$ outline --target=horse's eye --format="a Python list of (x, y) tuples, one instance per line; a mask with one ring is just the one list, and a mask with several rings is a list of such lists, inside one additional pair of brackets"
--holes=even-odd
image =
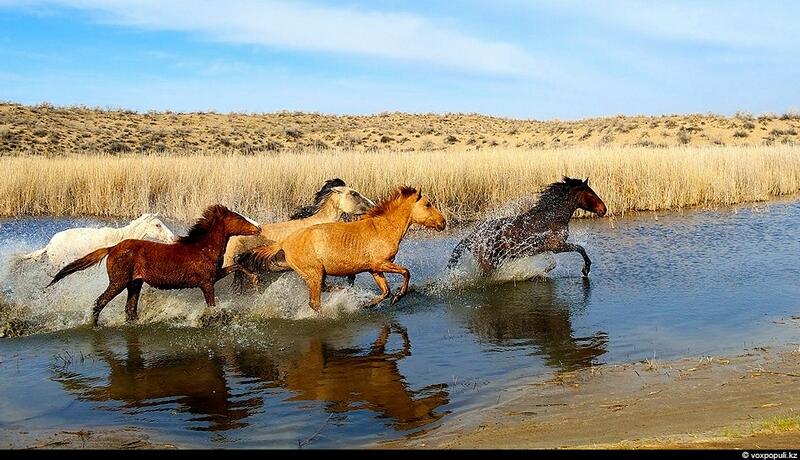
[(431, 203), (426, 203), (425, 207), (428, 208), (430, 208), (432, 206)]

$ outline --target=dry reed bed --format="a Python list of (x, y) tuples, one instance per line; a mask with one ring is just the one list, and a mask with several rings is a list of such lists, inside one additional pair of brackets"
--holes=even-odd
[(563, 176), (590, 177), (591, 185), (607, 204), (610, 215), (620, 216), (630, 211), (671, 209), (694, 206), (716, 206), (763, 200), (800, 191), (800, 146), (773, 146), (681, 148), (577, 148), (553, 150), (502, 149), (466, 152), (371, 153), (339, 151), (269, 154), (254, 156), (227, 155), (161, 156), (115, 156), (86, 154), (54, 158), (30, 156), (0, 157), (4, 181), (0, 181), (0, 215), (84, 215), (132, 217), (148, 210), (181, 220), (192, 220), (207, 204), (220, 202), (263, 221), (284, 217), (289, 210), (308, 201), (325, 178), (340, 177), (370, 197), (379, 198), (399, 184), (419, 185), (452, 220), (470, 220), (484, 215), (494, 208), (536, 193), (542, 186)]

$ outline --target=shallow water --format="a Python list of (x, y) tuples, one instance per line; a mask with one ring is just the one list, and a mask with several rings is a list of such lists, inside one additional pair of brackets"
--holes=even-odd
[[(0, 341), (0, 443), (9, 444), (17, 432), (102, 427), (136, 427), (177, 445), (224, 447), (329, 447), (362, 445), (434, 428), (455, 414), (495, 403), (518, 379), (615, 362), (737, 353), (751, 347), (796, 340), (798, 324), (783, 319), (800, 314), (800, 238), (800, 200), (718, 210), (643, 215), (613, 221), (602, 219), (572, 221), (572, 241), (583, 244), (594, 261), (588, 283), (580, 277), (581, 259), (577, 254), (556, 255), (557, 268), (544, 277), (547, 256), (522, 262), (487, 283), (467, 274), (443, 275), (443, 268), (459, 234), (443, 237), (413, 236), (403, 244), (397, 261), (411, 268), (414, 292), (395, 305), (364, 312), (359, 309), (376, 291), (369, 276), (360, 275), (355, 286), (325, 295), (323, 318), (317, 318), (307, 309), (305, 287), (290, 273), (281, 275), (260, 292), (235, 297), (222, 280), (217, 298), (233, 319), (222, 326), (196, 328), (203, 305), (201, 293), (145, 291), (140, 304), (143, 325), (124, 326), (122, 297), (105, 309), (98, 331), (85, 328), (90, 304), (106, 285), (102, 268), (89, 269), (43, 292), (48, 273), (40, 267), (22, 265), (10, 270), (12, 255), (39, 247), (57, 230), (100, 223), (87, 219), (31, 219), (0, 221), (0, 280), (5, 301), (17, 304), (19, 318), (44, 333)], [(503, 281), (538, 276), (531, 281)]]

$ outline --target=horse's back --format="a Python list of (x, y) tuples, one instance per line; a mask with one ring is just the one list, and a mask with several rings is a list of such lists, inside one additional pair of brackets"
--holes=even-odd
[(55, 234), (44, 249), (47, 255), (47, 259), (50, 264), (55, 267), (59, 267), (86, 255), (91, 252), (104, 247), (108, 247), (119, 242), (109, 237), (109, 233), (107, 228), (75, 228), (62, 231)]

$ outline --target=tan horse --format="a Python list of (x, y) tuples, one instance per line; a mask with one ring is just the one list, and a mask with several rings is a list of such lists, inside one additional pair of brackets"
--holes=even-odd
[(353, 222), (340, 222), (317, 225), (294, 233), (281, 242), (259, 248), (247, 254), (240, 262), (248, 266), (257, 265), (268, 266), (282, 258), (308, 285), (310, 297), (310, 307), (318, 312), (321, 306), (321, 292), (326, 276), (351, 276), (365, 271), (372, 274), (381, 294), (370, 302), (369, 307), (375, 306), (389, 296), (390, 290), (384, 273), (400, 273), (404, 278), (402, 286), (392, 299), (392, 305), (407, 292), (411, 274), (408, 269), (393, 262), (398, 251), (400, 242), (412, 224), (418, 224), (441, 231), (446, 227), (445, 217), (418, 190), (408, 187), (400, 187), (381, 203), (373, 208), (362, 218)]
[[(261, 225), (261, 234), (254, 236), (236, 236), (231, 238), (227, 246), (223, 262), (223, 268), (234, 265), (236, 256), (261, 246), (282, 240), (296, 231), (314, 225), (339, 221), (345, 215), (361, 215), (374, 206), (373, 202), (345, 184), (341, 179), (336, 178), (327, 181), (315, 195), (314, 203), (299, 210), (292, 215), (289, 221)], [(288, 267), (271, 267), (270, 270), (288, 270)]]

